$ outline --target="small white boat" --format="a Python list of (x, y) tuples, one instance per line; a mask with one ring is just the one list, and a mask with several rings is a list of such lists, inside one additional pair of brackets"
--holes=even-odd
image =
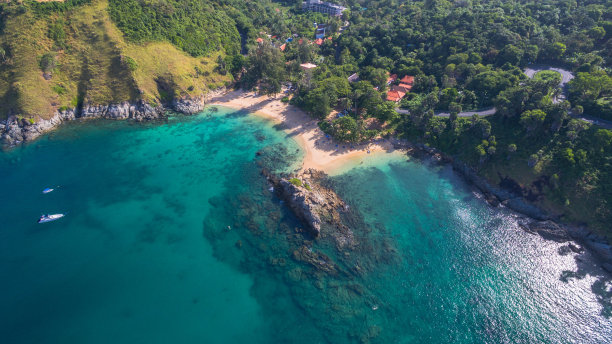
[(43, 215), (39, 218), (38, 223), (44, 223), (54, 221), (59, 219), (65, 216), (64, 214), (52, 214), (50, 215)]
[(43, 194), (47, 194), (52, 192), (55, 190), (52, 188), (47, 188), (42, 191)]

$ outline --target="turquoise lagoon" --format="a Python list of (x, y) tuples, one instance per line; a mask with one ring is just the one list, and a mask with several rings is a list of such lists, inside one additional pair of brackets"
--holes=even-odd
[[(355, 167), (331, 178), (330, 182), (356, 213), (352, 225), (359, 244), (352, 252), (339, 252), (326, 240), (313, 240), (298, 232), (302, 226), (271, 192), (260, 172), (262, 167), (290, 171), (301, 159), (299, 147), (279, 129), (257, 117), (223, 108), (192, 117), (173, 117), (163, 124), (133, 124), (122, 122), (71, 123), (29, 145), (0, 154), (0, 337), (3, 343), (479, 343), (612, 343), (611, 283), (588, 254), (576, 255), (565, 246), (522, 232), (513, 213), (489, 207), (447, 167), (436, 166), (399, 155), (377, 156), (375, 162)], [(337, 262), (339, 273), (331, 274), (294, 259), (301, 248), (324, 255)], [(41, 213), (61, 213), (68, 216), (50, 224), (36, 224)], [(43, 188), (60, 185), (54, 193), (42, 195)]]

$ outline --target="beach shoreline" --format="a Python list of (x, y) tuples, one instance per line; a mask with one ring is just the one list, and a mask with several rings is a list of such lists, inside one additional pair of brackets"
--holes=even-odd
[(269, 120), (276, 124), (298, 143), (305, 153), (300, 170), (312, 168), (323, 171), (328, 174), (333, 175), (339, 174), (359, 165), (366, 163), (374, 157), (379, 158), (390, 153), (405, 155), (403, 151), (395, 148), (394, 144), (386, 139), (380, 139), (367, 143), (355, 144), (335, 142), (318, 127), (316, 119), (312, 119), (309, 115), (295, 106), (281, 101), (281, 97), (271, 97), (241, 90), (233, 90), (210, 100), (208, 106), (221, 106), (244, 111)]

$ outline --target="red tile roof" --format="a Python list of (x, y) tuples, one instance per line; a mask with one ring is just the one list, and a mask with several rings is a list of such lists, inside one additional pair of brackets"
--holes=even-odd
[(286, 44), (284, 44), (280, 46), (280, 50), (283, 51), (286, 49)]
[(257, 38), (256, 42), (257, 40), (257, 43), (262, 43), (265, 41), (261, 38)]
[(391, 84), (393, 82), (397, 80), (398, 76), (395, 74), (393, 74), (389, 76), (387, 80), (387, 84)]
[(393, 90), (387, 92), (387, 97), (385, 98), (389, 101), (399, 102), (405, 95), (405, 92), (404, 92)]
[(322, 45), (323, 41), (323, 40), (319, 38), (320, 39), (316, 39), (315, 42), (317, 45)]
[(400, 87), (404, 89), (405, 89), (406, 92), (409, 92), (413, 86), (411, 85), (413, 84), (410, 84), (400, 83), (399, 86)]
[(406, 93), (410, 90), (405, 87), (400, 85), (392, 85), (390, 88), (391, 91), (396, 91)]
[(410, 76), (406, 75), (399, 81), (402, 83), (408, 84), (411, 85), (414, 83), (414, 76)]

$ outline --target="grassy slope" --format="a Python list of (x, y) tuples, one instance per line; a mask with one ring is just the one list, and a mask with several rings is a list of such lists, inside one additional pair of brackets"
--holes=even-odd
[[(89, 104), (106, 104), (143, 98), (148, 101), (155, 102), (165, 96), (173, 96), (160, 93), (159, 84), (172, 85), (172, 92), (177, 96), (205, 94), (210, 87), (219, 87), (230, 81), (230, 77), (218, 75), (213, 71), (217, 55), (201, 58), (193, 58), (168, 43), (156, 42), (140, 45), (127, 43), (120, 32), (109, 18), (106, 0), (95, 0), (89, 5), (79, 7), (68, 13), (57, 13), (48, 17), (36, 18), (29, 12), (8, 18), (4, 35), (0, 37), (0, 42), (10, 46), (12, 56), (10, 64), (0, 66), (0, 119), (10, 112), (34, 119), (47, 118), (57, 109), (63, 107), (73, 107), (80, 101)], [(54, 43), (47, 36), (49, 24), (61, 18), (66, 22), (64, 27), (67, 37), (67, 49), (56, 51), (57, 65), (50, 80), (45, 80), (39, 66), (40, 56), (54, 50)], [(137, 61), (137, 68), (131, 71), (125, 62), (125, 55)]]

